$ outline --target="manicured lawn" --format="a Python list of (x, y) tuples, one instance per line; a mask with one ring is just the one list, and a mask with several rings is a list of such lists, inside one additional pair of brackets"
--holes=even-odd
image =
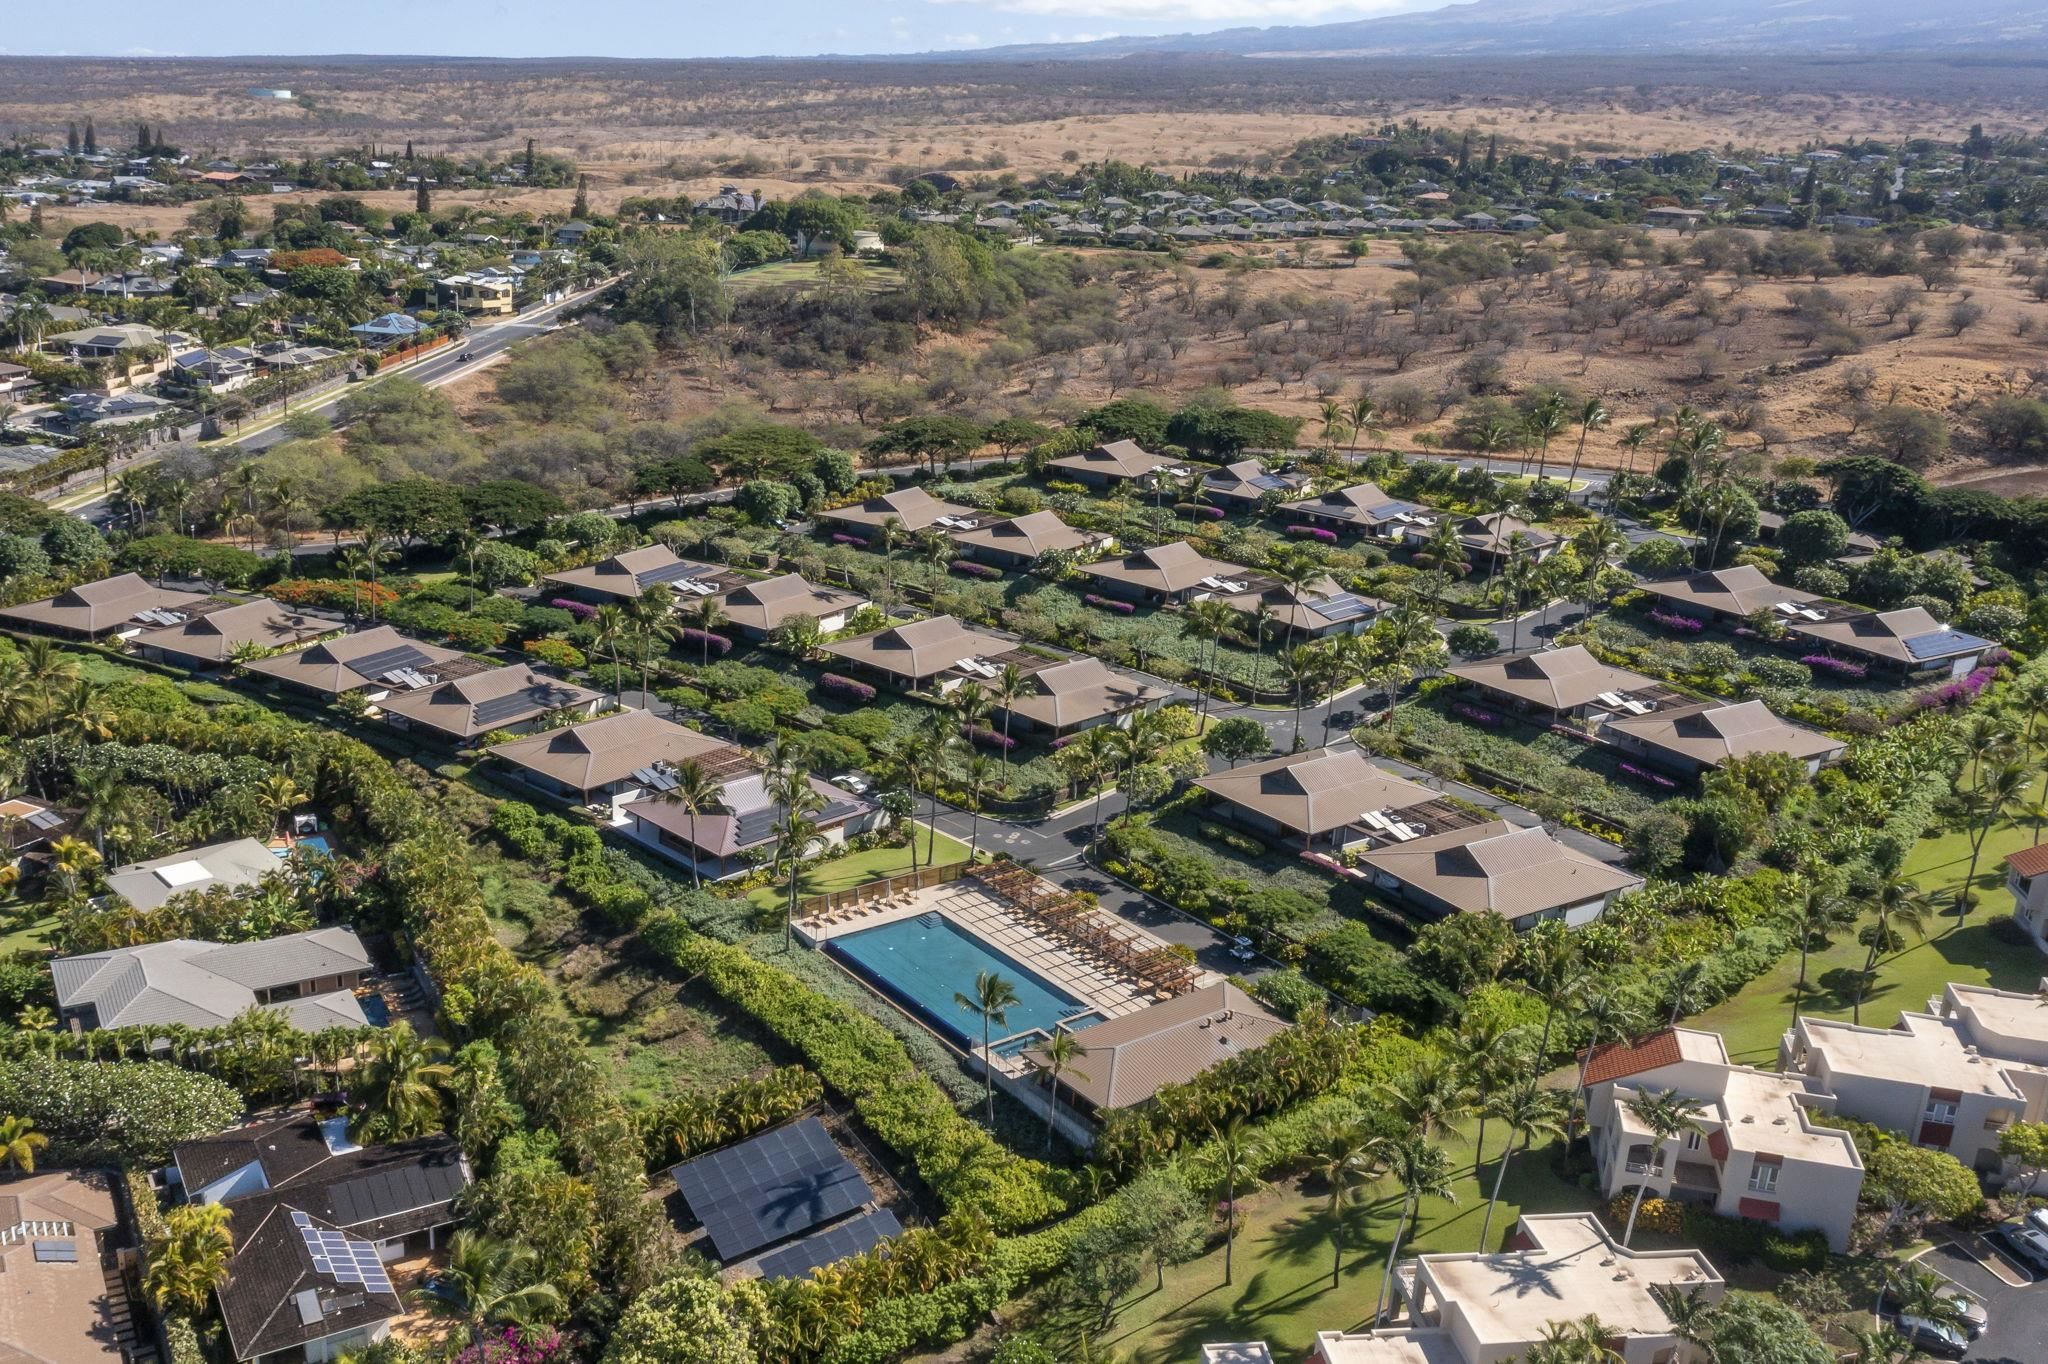
[[(2035, 843), (2030, 823), (1995, 827), (1984, 843), (1973, 884), (1980, 903), (1958, 928), (1953, 903), (1971, 864), (1969, 838), (1962, 832), (1939, 831), (1919, 841), (1905, 867), (1935, 901), (1941, 917), (1931, 924), (1925, 942), (1909, 938), (1906, 950), (1880, 961), (1877, 976), (1865, 998), (1861, 1022), (1889, 1028), (1904, 1010), (1920, 1010), (1951, 981), (2031, 992), (2048, 969), (2048, 961), (2030, 947), (2007, 944), (1993, 935), (1990, 925), (2009, 914), (2011, 901), (2004, 887), (2003, 857)], [(1736, 996), (1692, 1020), (1690, 1025), (1723, 1033), (1732, 1060), (1774, 1067), (1779, 1037), (1789, 1026), (1798, 970), (1798, 956), (1789, 954), (1774, 970), (1754, 981)], [(1809, 961), (1806, 1013), (1829, 1018), (1851, 1018), (1853, 1011), (1853, 973), (1862, 967), (1868, 949), (1855, 941), (1855, 930), (1845, 930)]]
[[(1223, 1248), (1167, 1272), (1165, 1291), (1155, 1291), (1150, 1275), (1099, 1343), (1129, 1352), (1137, 1364), (1182, 1364), (1197, 1357), (1203, 1341), (1266, 1340), (1279, 1360), (1305, 1358), (1317, 1331), (1361, 1329), (1373, 1314), (1401, 1200), (1391, 1183), (1376, 1191), (1376, 1201), (1350, 1214), (1340, 1286), (1331, 1285), (1331, 1235), (1319, 1185), (1312, 1180), (1279, 1186), (1240, 1206), (1241, 1224), (1235, 1254), (1235, 1284), (1223, 1285)], [(1424, 1201), (1417, 1229), (1405, 1239), (1402, 1254), (1475, 1251), (1495, 1168), (1490, 1158), (1477, 1180), (1470, 1169), (1472, 1126), (1466, 1125), (1449, 1149), (1465, 1168), (1454, 1189), (1458, 1202)], [(1487, 1238), (1497, 1250), (1520, 1212), (1576, 1211), (1592, 1207), (1591, 1197), (1551, 1172), (1552, 1147), (1516, 1156)], [(1488, 1133), (1488, 1156), (1496, 1155), (1505, 1136), (1495, 1123)]]
[[(732, 277), (731, 284), (737, 291), (779, 285), (816, 283), (818, 279), (818, 262), (814, 260), (787, 260), (739, 272)], [(893, 267), (864, 264), (865, 285), (872, 292), (900, 284), (900, 273)]]
[[(807, 867), (800, 882), (800, 895), (818, 895), (850, 888), (910, 870), (911, 849), (906, 846), (874, 849)], [(916, 834), (919, 866), (932, 862), (939, 865), (967, 860), (968, 845), (920, 825)], [(748, 896), (749, 901), (763, 910), (778, 910), (786, 898), (786, 882), (754, 889)]]
[(50, 949), (49, 936), (54, 930), (58, 922), (53, 914), (30, 919), (10, 918), (7, 922), (13, 926), (4, 936), (0, 936), (0, 955), (26, 950), (46, 951)]

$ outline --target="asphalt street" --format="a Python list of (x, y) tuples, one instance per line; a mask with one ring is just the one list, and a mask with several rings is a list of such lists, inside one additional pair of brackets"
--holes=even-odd
[(1985, 1303), (1989, 1322), (1984, 1334), (1972, 1343), (1964, 1358), (1972, 1364), (2039, 1364), (2048, 1357), (2048, 1283), (2012, 1286), (1955, 1245), (1939, 1245), (1916, 1263), (1952, 1280)]

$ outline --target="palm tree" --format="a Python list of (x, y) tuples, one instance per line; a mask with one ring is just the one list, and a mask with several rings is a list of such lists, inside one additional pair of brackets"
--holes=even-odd
[[(1470, 571), (1470, 559), (1456, 525), (1448, 516), (1438, 520), (1426, 542), (1412, 554), (1416, 563), (1444, 576), (1445, 581), (1462, 577)], [(1441, 610), (1442, 590), (1438, 588), (1432, 599), (1432, 612)]]
[[(1650, 1135), (1650, 1164), (1654, 1166), (1665, 1143), (1676, 1139), (1685, 1132), (1699, 1130), (1696, 1118), (1703, 1105), (1702, 1101), (1685, 1096), (1674, 1090), (1642, 1092), (1621, 1100), (1629, 1112)], [(1635, 1224), (1648, 1187), (1647, 1178), (1638, 1184), (1622, 1243), (1625, 1248), (1630, 1245)]]
[(1005, 663), (989, 690), (989, 697), (993, 706), (1002, 711), (1002, 763), (1006, 773), (1009, 762), (1012, 709), (1017, 701), (1029, 694), (1034, 685), (1026, 674), (1014, 663)]
[(1496, 1091), (1485, 1101), (1487, 1114), (1508, 1126), (1509, 1136), (1497, 1166), (1482, 1225), (1478, 1247), (1482, 1253), (1487, 1251), (1492, 1216), (1499, 1200), (1510, 1163), (1516, 1153), (1516, 1138), (1520, 1136), (1524, 1152), (1532, 1146), (1536, 1138), (1561, 1139), (1566, 1135), (1568, 1097), (1561, 1091), (1530, 1084)]
[(1621, 1041), (1633, 1035), (1642, 1026), (1643, 1020), (1626, 999), (1608, 991), (1589, 997), (1581, 1011), (1581, 1018), (1588, 1025), (1589, 1035), (1587, 1045), (1580, 1058), (1579, 1070), (1573, 1096), (1571, 1131), (1575, 1136), (1578, 1118), (1584, 1110), (1588, 1097), (1587, 1073), (1595, 1052), (1604, 1041)]
[(1295, 700), (1292, 751), (1298, 751), (1302, 748), (1301, 725), (1306, 691), (1323, 673), (1323, 657), (1309, 645), (1286, 650), (1278, 656), (1278, 666), (1282, 677), (1292, 691)]
[(1860, 1009), (1868, 987), (1873, 979), (1880, 952), (1898, 951), (1904, 944), (1899, 929), (1909, 930), (1917, 937), (1924, 938), (1935, 909), (1931, 898), (1912, 880), (1894, 872), (1881, 883), (1873, 899), (1874, 919), (1861, 936), (1867, 941), (1869, 949), (1865, 965), (1858, 977), (1851, 1021), (1860, 1026)]
[(1805, 884), (1792, 886), (1800, 960), (1799, 972), (1794, 992), (1791, 1027), (1797, 1027), (1806, 991), (1810, 953), (1818, 935), (1823, 935), (1832, 922), (1839, 917), (1841, 903), (1829, 886), (1818, 881), (1801, 878)]
[(1403, 1195), (1400, 1214), (1390, 1249), (1374, 1321), (1381, 1319), (1386, 1313), (1401, 1246), (1412, 1216), (1418, 1216), (1422, 1197), (1434, 1197), (1456, 1204), (1449, 1158), (1442, 1149), (1429, 1141), (1419, 1131), (1411, 1133), (1386, 1145), (1384, 1151), (1386, 1169), (1400, 1185)]
[(1967, 832), (1971, 847), (1971, 854), (1966, 875), (1959, 889), (1956, 906), (1958, 925), (1966, 918), (1973, 899), (1975, 874), (1983, 846), (1994, 826), (2008, 815), (2023, 797), (2031, 782), (2029, 772), (2018, 762), (2004, 762), (1986, 776), (1980, 772), (1977, 789), (1963, 798), (1964, 817), (1970, 821)]
[(655, 583), (647, 586), (626, 606), (626, 613), (639, 638), (641, 692), (642, 706), (649, 705), (649, 677), (653, 647), (657, 640), (662, 641), (665, 649), (675, 630), (674, 591), (667, 583)]
[(1886, 1276), (1885, 1289), (1898, 1313), (1958, 1329), (1963, 1328), (1966, 1320), (1962, 1307), (1948, 1291), (1947, 1281), (1931, 1271), (1907, 1263), (1891, 1266)]
[(1715, 1353), (1707, 1338), (1714, 1314), (1715, 1304), (1709, 1301), (1698, 1286), (1682, 1287), (1676, 1284), (1660, 1284), (1651, 1289), (1670, 1323), (1672, 1334), (1679, 1340), (1694, 1347), (1708, 1364), (1715, 1364)]
[(609, 650), (613, 664), (614, 704), (623, 706), (618, 647), (620, 641), (628, 632), (629, 620), (623, 607), (616, 604), (608, 604), (598, 607), (591, 620), (594, 645), (601, 650)]
[(1115, 771), (1117, 758), (1123, 746), (1122, 734), (1114, 726), (1099, 725), (1084, 731), (1075, 747), (1080, 750), (1090, 779), (1095, 785), (1095, 797), (1089, 847), (1100, 837), (1102, 803), (1106, 788), (1106, 778)]
[(36, 1166), (37, 1153), (49, 1146), (49, 1137), (34, 1130), (35, 1124), (31, 1118), (9, 1115), (0, 1118), (0, 1169), (12, 1169), (31, 1174)]
[(1525, 1028), (1508, 1023), (1497, 1015), (1476, 1016), (1469, 1013), (1461, 1018), (1453, 1046), (1460, 1087), (1472, 1102), (1479, 1121), (1474, 1144), (1474, 1172), (1483, 1160), (1486, 1130), (1490, 1115), (1482, 1098), (1512, 1084), (1526, 1063)]
[(799, 776), (796, 783), (781, 787), (776, 797), (783, 806), (783, 813), (776, 823), (777, 855), (788, 861), (788, 886), (785, 913), (785, 952), (792, 948), (793, 920), (804, 861), (824, 844), (824, 837), (818, 825), (809, 817), (823, 807), (823, 800), (810, 785), (807, 777)]
[[(929, 866), (936, 856), (938, 790), (949, 754), (958, 749), (962, 741), (942, 715), (934, 712), (927, 717), (929, 723), (913, 737), (912, 748), (917, 768), (925, 773), (929, 780), (928, 791), (930, 803), (930, 835), (927, 845), (926, 862)], [(912, 865), (914, 871), (917, 861), (916, 842), (917, 832), (914, 826), (911, 831)], [(914, 775), (911, 792), (915, 795)]]
[(688, 614), (688, 626), (700, 632), (702, 651), (701, 662), (708, 667), (710, 642), (713, 634), (727, 619), (725, 612), (715, 597), (705, 597), (698, 600)]
[(527, 1327), (561, 1310), (565, 1301), (559, 1288), (539, 1277), (539, 1254), (530, 1246), (462, 1229), (457, 1231), (447, 1245), (447, 1261), (431, 1288), (416, 1291), (415, 1300), (432, 1314), (461, 1320), (473, 1344), (489, 1326), (497, 1324)]
[(1698, 959), (1681, 964), (1672, 971), (1666, 988), (1669, 997), (1670, 1009), (1667, 1026), (1675, 1026), (1682, 1015), (1694, 1012), (1703, 1005), (1706, 981), (1706, 964)]
[(1235, 1199), (1238, 1192), (1256, 1187), (1266, 1158), (1266, 1152), (1245, 1127), (1244, 1118), (1239, 1114), (1221, 1126), (1211, 1125), (1211, 1139), (1205, 1152), (1206, 1172), (1212, 1185), (1222, 1191), (1225, 1205), (1226, 1231), (1225, 1285), (1233, 1283), (1234, 1266)]
[(985, 754), (975, 753), (967, 760), (963, 780), (967, 807), (971, 814), (969, 864), (974, 863), (978, 853), (978, 824), (983, 805), (983, 798), (995, 775), (995, 765)]
[(435, 1129), (441, 1122), (442, 1092), (454, 1074), (447, 1043), (439, 1038), (419, 1038), (407, 1022), (401, 1021), (382, 1031), (374, 1044), (361, 1083), (362, 1100), (355, 1120), (359, 1131), (377, 1139), (396, 1140), (422, 1135)]
[(1063, 1025), (1056, 1025), (1054, 1035), (1041, 1051), (1051, 1072), (1048, 1093), (1048, 1117), (1046, 1139), (1046, 1151), (1049, 1156), (1053, 1148), (1055, 1125), (1059, 1105), (1058, 1084), (1063, 1073), (1086, 1081), (1093, 1077), (1075, 1068), (1071, 1063), (1086, 1050), (1073, 1033)]
[[(1190, 604), (1182, 613), (1181, 632), (1200, 641), (1208, 641), (1210, 662), (1209, 670), (1213, 679), (1216, 671), (1217, 655), (1222, 637), (1234, 626), (1238, 613), (1219, 600), (1207, 599)], [(1204, 688), (1199, 691), (1197, 715), (1205, 713), (1211, 697), (1211, 688)]]
[(1361, 394), (1352, 401), (1346, 411), (1346, 424), (1349, 428), (1351, 439), (1350, 450), (1355, 453), (1360, 436), (1384, 432), (1386, 423), (1379, 413), (1377, 404), (1371, 397)]
[(196, 1315), (204, 1312), (215, 1289), (225, 1281), (233, 1245), (229, 1228), (231, 1210), (224, 1204), (190, 1203), (172, 1208), (164, 1217), (164, 1229), (150, 1244), (144, 1276), (144, 1288), (156, 1309)]
[(701, 889), (700, 848), (696, 838), (697, 816), (723, 809), (723, 783), (713, 777), (700, 761), (691, 758), (676, 765), (673, 772), (675, 786), (658, 794), (658, 800), (682, 806), (688, 818), (693, 888)]
[(1312, 1169), (1324, 1182), (1327, 1200), (1325, 1210), (1330, 1221), (1333, 1251), (1332, 1288), (1340, 1286), (1343, 1215), (1359, 1202), (1363, 1186), (1378, 1176), (1377, 1158), (1386, 1144), (1384, 1138), (1368, 1134), (1362, 1123), (1331, 1120), (1318, 1130), (1312, 1149)]
[(1451, 1129), (1470, 1109), (1473, 1097), (1458, 1062), (1443, 1054), (1431, 1052), (1394, 1079), (1376, 1085), (1373, 1092), (1377, 1105), (1401, 1121), (1419, 1137), (1428, 1138)]
[(1539, 483), (1547, 479), (1547, 453), (1551, 441), (1566, 430), (1570, 420), (1565, 399), (1562, 393), (1554, 390), (1540, 400), (1524, 421), (1526, 433), (1539, 443), (1537, 478)]
[(995, 1120), (995, 1106), (991, 1042), (993, 1025), (1006, 1023), (1006, 1011), (1020, 1003), (1013, 984), (994, 972), (978, 972), (973, 996), (956, 991), (954, 998), (959, 1007), (980, 1015), (983, 1034), (983, 1065), (989, 1127), (993, 1128)]
[(273, 812), (273, 832), (277, 831), (277, 822), (286, 819), (291, 811), (310, 800), (310, 796), (300, 789), (297, 781), (287, 772), (275, 771), (257, 785), (257, 795)]
[(1568, 485), (1576, 481), (1590, 431), (1608, 426), (1613, 416), (1597, 396), (1585, 400), (1577, 416), (1581, 431), (1567, 480)]

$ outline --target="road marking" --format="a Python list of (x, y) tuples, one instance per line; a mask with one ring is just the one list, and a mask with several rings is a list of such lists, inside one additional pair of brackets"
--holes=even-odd
[(2030, 1271), (1984, 1236), (1973, 1233), (1964, 1233), (1943, 1244), (1952, 1246), (1963, 1253), (2011, 1287), (2026, 1287), (2037, 1281)]

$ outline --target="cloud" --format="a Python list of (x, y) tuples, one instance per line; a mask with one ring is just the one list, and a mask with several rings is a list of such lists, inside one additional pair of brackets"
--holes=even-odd
[(979, 34), (971, 33), (942, 34), (939, 41), (942, 46), (952, 48), (977, 48), (986, 45)]
[(1009, 11), (1047, 17), (1147, 23), (1197, 27), (1208, 23), (1240, 22), (1280, 24), (1313, 22), (1334, 16), (1355, 16), (1413, 7), (1402, 0), (932, 0), (941, 4), (978, 4)]

